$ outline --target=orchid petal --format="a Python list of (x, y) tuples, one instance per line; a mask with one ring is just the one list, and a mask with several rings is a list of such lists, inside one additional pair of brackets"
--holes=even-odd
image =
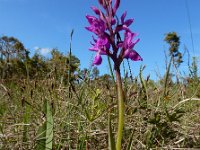
[(100, 65), (102, 62), (102, 58), (100, 54), (98, 53), (97, 53), (92, 64), (93, 65)]
[(139, 54), (134, 50), (131, 50), (131, 51), (129, 56), (131, 60), (136, 61), (143, 61), (143, 60)]
[(117, 10), (118, 9), (120, 4), (120, 0), (115, 0), (114, 8), (113, 9), (113, 13), (115, 14)]
[(129, 19), (125, 21), (124, 24), (125, 25), (128, 27), (129, 26), (133, 23), (134, 19)]
[(127, 12), (126, 11), (122, 14), (121, 18), (121, 22), (123, 25)]
[(94, 14), (100, 15), (100, 10), (94, 6), (91, 7), (91, 9), (96, 13)]
[(92, 24), (93, 24), (94, 20), (97, 20), (97, 18), (93, 16), (87, 15), (86, 16), (86, 17), (89, 23)]
[(112, 18), (111, 25), (115, 25), (116, 23), (116, 19)]
[(132, 50), (128, 49), (124, 52), (124, 58), (133, 60), (134, 61), (140, 61), (141, 60), (142, 61), (143, 60), (139, 54), (134, 50), (130, 49)]

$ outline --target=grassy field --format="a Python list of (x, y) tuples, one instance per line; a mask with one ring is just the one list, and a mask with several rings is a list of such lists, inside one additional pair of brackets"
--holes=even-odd
[[(75, 149), (80, 150), (84, 149), (93, 150), (107, 149), (108, 145), (108, 136), (109, 124), (114, 134), (117, 129), (117, 100), (115, 84), (111, 77), (103, 77), (98, 77), (93, 79), (87, 78), (71, 82), (68, 84), (54, 78), (49, 77), (43, 80), (31, 80), (9, 79), (0, 81), (0, 149), (4, 150), (9, 149), (41, 149), (42, 146), (50, 144), (54, 145), (50, 149)], [(200, 148), (200, 85), (199, 79), (189, 78), (181, 78), (181, 82), (167, 80), (167, 86), (164, 85), (165, 79), (155, 82), (151, 79), (143, 79), (142, 69), (140, 75), (132, 80), (129, 78), (123, 78), (123, 85), (126, 93), (125, 110), (125, 123), (123, 139), (123, 149), (158, 149), (193, 148)], [(167, 94), (163, 96), (164, 90)]]

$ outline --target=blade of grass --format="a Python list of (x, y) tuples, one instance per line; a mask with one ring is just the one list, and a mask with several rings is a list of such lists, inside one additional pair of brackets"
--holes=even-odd
[(127, 150), (131, 150), (132, 145), (133, 141), (133, 136), (134, 134), (133, 131), (130, 137), (128, 145), (126, 149)]
[(49, 100), (45, 100), (44, 104), (45, 110), (46, 120), (43, 125), (39, 128), (38, 133), (38, 138), (36, 148), (38, 150), (50, 150), (52, 149), (53, 141), (53, 121), (52, 110), (50, 105), (48, 101)]
[(108, 119), (108, 134), (109, 146), (109, 150), (115, 150), (115, 143), (114, 136), (112, 131), (111, 120), (111, 116), (109, 112)]

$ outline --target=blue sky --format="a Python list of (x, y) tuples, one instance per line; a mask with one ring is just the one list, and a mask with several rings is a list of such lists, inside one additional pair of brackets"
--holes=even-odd
[[(93, 5), (98, 5), (97, 0), (16, 0), (0, 0), (0, 35), (14, 36), (20, 40), (25, 46), (28, 49), (33, 53), (38, 47), (42, 49), (41, 53), (45, 55), (51, 48), (57, 48), (62, 52), (66, 54), (69, 49), (70, 32), (73, 28), (75, 30), (72, 45), (72, 53), (80, 59), (81, 63), (81, 68), (88, 68), (90, 65), (94, 54), (88, 50), (90, 46), (91, 37), (92, 33), (88, 32), (84, 27), (88, 25), (85, 15), (88, 14), (93, 14), (89, 7)], [(181, 42), (180, 51), (184, 51), (184, 45), (189, 49), (191, 56), (200, 56), (200, 14), (199, 12), (200, 0), (188, 0), (188, 5), (190, 16), (194, 46), (194, 50), (193, 52), (191, 37), (190, 27), (186, 9), (185, 0), (156, 0), (152, 1), (146, 0), (121, 0), (121, 4), (118, 12), (117, 13), (119, 17), (126, 9), (128, 13), (127, 18), (134, 18), (135, 22), (131, 26), (132, 31), (139, 33), (140, 42), (134, 47), (143, 58), (144, 62), (131, 62), (131, 67), (134, 75), (138, 75), (139, 65), (146, 65), (145, 75), (151, 74), (154, 79), (157, 79), (156, 72), (163, 74), (165, 63), (165, 57), (164, 50), (167, 51), (168, 45), (163, 41), (165, 33), (175, 31), (180, 37)], [(107, 58), (103, 56), (103, 64), (99, 67), (100, 73), (109, 73)], [(186, 70), (187, 60), (185, 56), (185, 61), (182, 65), (181, 69)]]

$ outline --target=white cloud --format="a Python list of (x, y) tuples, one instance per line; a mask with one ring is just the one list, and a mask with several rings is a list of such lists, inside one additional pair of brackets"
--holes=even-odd
[(36, 45), (33, 49), (36, 51), (38, 51), (40, 48), (37, 46)]
[(34, 49), (37, 53), (39, 53), (44, 56), (47, 56), (52, 50), (52, 48), (41, 48), (37, 46), (35, 46)]
[(40, 51), (41, 54), (45, 56), (49, 54), (50, 53), (52, 49), (48, 48), (41, 48)]

